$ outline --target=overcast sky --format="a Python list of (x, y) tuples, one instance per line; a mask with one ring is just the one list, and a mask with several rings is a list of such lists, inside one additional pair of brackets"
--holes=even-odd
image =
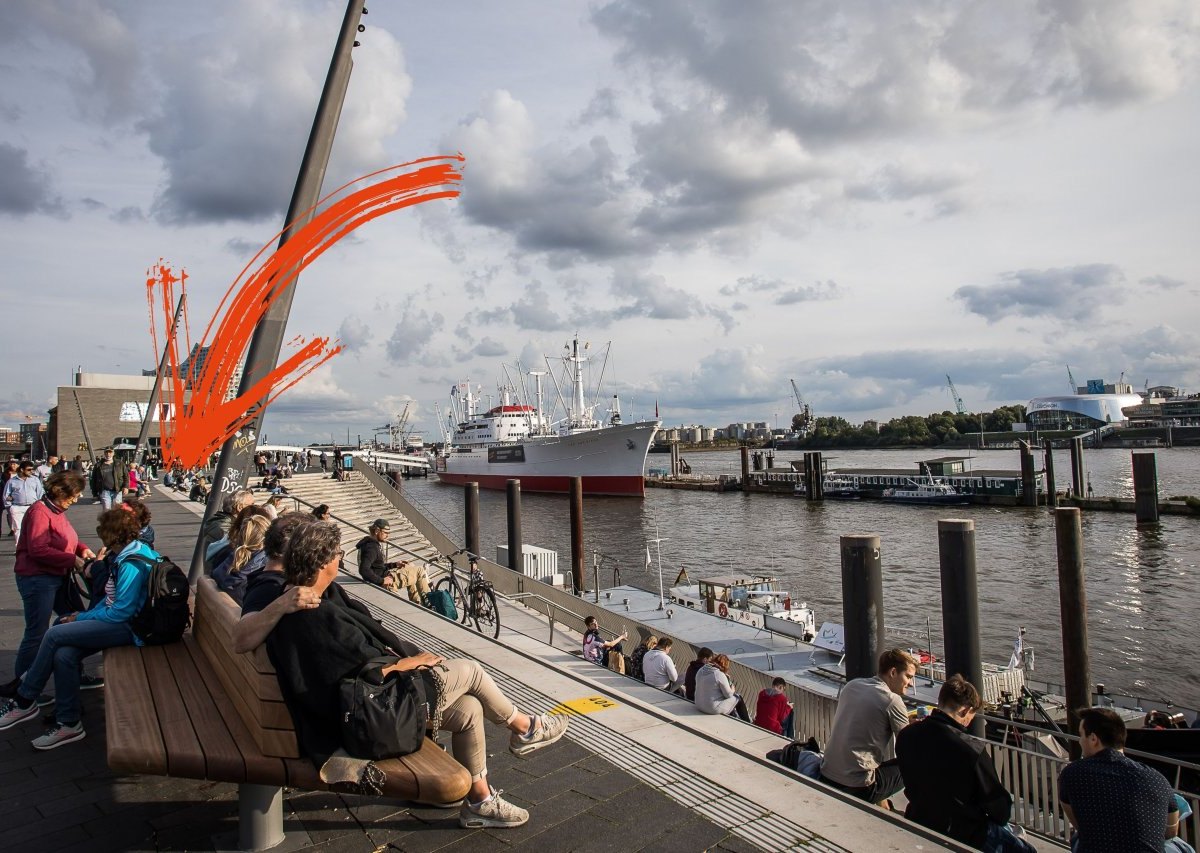
[[(667, 424), (791, 418), (791, 377), (818, 414), (861, 419), (950, 409), (949, 372), (970, 411), (1067, 391), (1066, 363), (1077, 377), (1200, 388), (1200, 167), (1200, 6), (1192, 0), (1064, 0), (861, 2), (646, 0), (425, 4), (372, 0), (325, 186), (426, 155), (464, 153), (463, 196), (377, 219), (313, 264), (301, 279), (288, 332), (339, 337), (346, 350), (278, 400), (267, 417), (267, 438), (280, 441), (369, 433), (412, 398), (417, 421), (433, 436), (433, 405), (465, 378), (493, 393), (506, 363), (539, 366), (578, 330), (594, 354), (613, 342), (603, 392), (621, 394), (626, 416), (661, 413)], [(344, 8), (342, 2), (8, 0), (0, 4), (0, 277), (8, 326), (0, 367), (0, 424), (42, 416), (73, 371), (134, 372), (154, 365), (144, 288), (145, 270), (160, 258), (189, 272), (192, 335), (198, 336), (231, 281), (281, 225)]]

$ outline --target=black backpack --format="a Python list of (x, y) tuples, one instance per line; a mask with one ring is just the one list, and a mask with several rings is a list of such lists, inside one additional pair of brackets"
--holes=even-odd
[(150, 567), (146, 602), (129, 623), (131, 628), (144, 645), (161, 645), (179, 641), (190, 624), (190, 588), (186, 574), (168, 557), (161, 556), (155, 562), (134, 553), (133, 558)]

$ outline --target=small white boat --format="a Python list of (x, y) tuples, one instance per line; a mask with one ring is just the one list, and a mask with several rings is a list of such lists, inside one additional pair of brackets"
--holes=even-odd
[(789, 593), (781, 589), (777, 579), (766, 575), (727, 575), (704, 578), (693, 584), (688, 581), (686, 572), (682, 572), (675, 585), (670, 588), (669, 597), (672, 603), (753, 627), (787, 635), (809, 643), (816, 633), (815, 612), (803, 602), (793, 602)]

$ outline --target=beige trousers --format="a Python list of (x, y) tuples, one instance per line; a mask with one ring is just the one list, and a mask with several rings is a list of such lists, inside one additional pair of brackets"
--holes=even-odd
[(389, 570), (397, 589), (406, 588), (411, 602), (421, 602), (423, 597), (430, 591), (430, 588), (424, 567), (409, 562), (403, 567)]
[(516, 706), (503, 695), (491, 677), (477, 662), (464, 659), (453, 659), (443, 662), (447, 670), (444, 674), (446, 703), (440, 729), (451, 732), (454, 758), (470, 772), (473, 782), (487, 775), (484, 718), (503, 725), (509, 723), (517, 713)]

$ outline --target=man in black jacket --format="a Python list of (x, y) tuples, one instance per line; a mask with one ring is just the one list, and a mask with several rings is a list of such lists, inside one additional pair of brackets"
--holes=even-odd
[(385, 518), (378, 518), (369, 526), (369, 534), (357, 543), (360, 577), (369, 582), (391, 590), (403, 585), (407, 590), (411, 601), (423, 602), (430, 589), (426, 575), (421, 567), (408, 561), (386, 562), (383, 555), (383, 545), (390, 535), (390, 524)]
[(896, 737), (896, 752), (908, 801), (907, 818), (973, 847), (991, 853), (1034, 853), (1034, 848), (1013, 833), (1008, 825), (1013, 799), (1000, 782), (991, 759), (967, 733), (967, 729), (983, 703), (974, 685), (955, 674), (943, 686), (939, 694), (939, 705), (928, 718), (901, 730)]
[(105, 511), (122, 502), (128, 488), (129, 478), (129, 469), (125, 462), (115, 459), (113, 448), (105, 448), (102, 459), (95, 464), (92, 470), (90, 487), (93, 495), (102, 501)]

